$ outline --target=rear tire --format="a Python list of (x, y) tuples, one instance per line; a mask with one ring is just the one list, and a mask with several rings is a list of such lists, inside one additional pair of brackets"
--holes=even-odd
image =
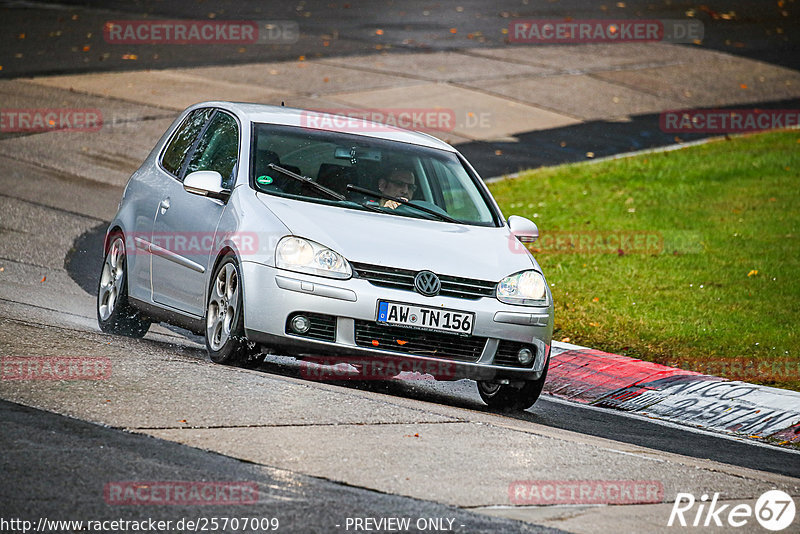
[(151, 321), (129, 303), (127, 287), (128, 283), (125, 243), (121, 233), (115, 232), (108, 238), (109, 246), (105, 253), (98, 288), (96, 309), (98, 324), (101, 330), (106, 333), (137, 338), (142, 338), (148, 331)]
[(477, 384), (479, 393), (483, 401), (491, 408), (496, 410), (511, 411), (523, 411), (533, 406), (538, 399), (542, 391), (546, 378), (549, 361), (546, 364), (541, 377), (536, 380), (526, 381), (520, 389), (511, 385), (499, 384), (488, 381), (478, 381)]

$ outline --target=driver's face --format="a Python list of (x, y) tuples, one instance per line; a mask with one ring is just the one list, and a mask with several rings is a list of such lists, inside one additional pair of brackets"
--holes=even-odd
[(408, 199), (412, 197), (416, 189), (415, 181), (413, 174), (406, 172), (394, 172), (387, 178), (382, 180), (382, 185), (381, 192), (391, 196), (400, 197)]

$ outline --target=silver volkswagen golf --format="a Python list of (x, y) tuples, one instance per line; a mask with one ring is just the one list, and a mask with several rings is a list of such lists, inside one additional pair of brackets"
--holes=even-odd
[(358, 119), (282, 107), (224, 102), (207, 102), (190, 107), (179, 116), (126, 185), (118, 210), (107, 230), (97, 304), (98, 323), (104, 332), (143, 337), (153, 321), (164, 321), (204, 335), (209, 356), (216, 363), (252, 363), (271, 350), (301, 358), (324, 357), (326, 361), (349, 362), (357, 369), (383, 362), (402, 362), (393, 370), (413, 371), (447, 380), (466, 378), (477, 380), (480, 395), (491, 407), (524, 409), (533, 405), (541, 391), (547, 371), (553, 327), (553, 297), (539, 266), (524, 245), (537, 239), (538, 229), (532, 221), (511, 215), (506, 221), (477, 173), (453, 147), (431, 136)]

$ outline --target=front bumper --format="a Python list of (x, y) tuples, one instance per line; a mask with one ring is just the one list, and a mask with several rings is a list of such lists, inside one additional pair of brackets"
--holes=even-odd
[[(507, 381), (535, 380), (541, 377), (549, 356), (553, 327), (553, 306), (541, 307), (514, 306), (501, 303), (494, 298), (464, 299), (453, 297), (425, 297), (415, 292), (376, 286), (364, 279), (335, 280), (281, 270), (254, 262), (242, 261), (245, 333), (249, 340), (300, 355), (322, 356), (327, 360), (352, 361), (356, 359), (371, 361), (383, 359), (394, 361), (401, 359), (408, 362), (407, 370), (422, 370), (440, 379), (455, 379), (468, 378), (476, 380)], [(472, 335), (468, 338), (447, 334), (434, 334), (403, 330), (429, 346), (442, 344), (440, 350), (406, 350), (415, 344), (401, 345), (384, 342), (393, 337), (384, 334), (392, 328), (376, 325), (378, 300), (387, 300), (432, 307), (439, 307), (476, 313)], [(326, 339), (314, 338), (293, 333), (287, 327), (287, 320), (300, 311), (330, 318), (330, 336)], [(500, 354), (520, 344), (527, 345), (535, 351), (534, 363), (525, 367)], [(448, 355), (448, 347), (472, 344), (474, 357), (459, 349)], [(364, 343), (376, 332), (384, 333), (381, 342)]]

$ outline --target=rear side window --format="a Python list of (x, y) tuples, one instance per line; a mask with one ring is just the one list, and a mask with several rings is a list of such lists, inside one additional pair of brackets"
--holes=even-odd
[(162, 158), (162, 165), (165, 169), (176, 177), (180, 178), (180, 172), (186, 157), (192, 146), (197, 136), (212, 113), (213, 109), (207, 108), (196, 110), (189, 114), (182, 124), (176, 131), (164, 152)]
[(233, 175), (238, 159), (239, 136), (236, 120), (225, 112), (217, 112), (212, 119), (199, 141), (186, 170), (186, 174), (196, 171), (207, 170), (219, 172), (223, 179), (223, 187), (231, 188), (233, 181)]

